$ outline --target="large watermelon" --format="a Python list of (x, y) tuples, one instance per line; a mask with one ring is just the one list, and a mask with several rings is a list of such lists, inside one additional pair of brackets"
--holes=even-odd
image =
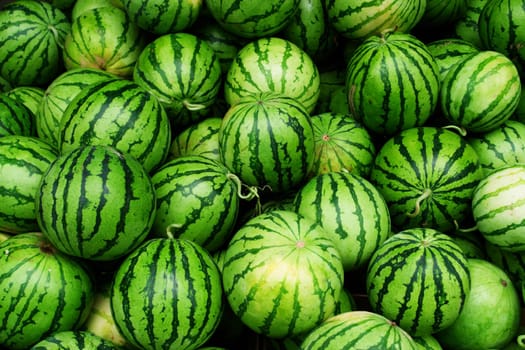
[(5, 93), (0, 93), (0, 136), (15, 135), (19, 135), (30, 136), (34, 134), (34, 116), (30, 110), (22, 103), (9, 96)]
[(74, 329), (81, 326), (89, 313), (94, 297), (94, 285), (90, 276), (79, 262), (55, 249), (47, 239), (40, 233), (20, 233), (0, 243), (0, 287), (1, 291), (0, 300), (0, 345), (12, 349), (27, 349), (45, 337), (57, 331)]
[(226, 249), (222, 271), (222, 276), (225, 294), (234, 313), (249, 327), (257, 333), (273, 338), (282, 338), (307, 332), (333, 314), (343, 286), (343, 269), (341, 260), (335, 245), (318, 223), (291, 211), (275, 210), (256, 216), (243, 225), (235, 234)]
[(420, 336), (432, 334), (448, 327), (457, 319), (470, 291), (470, 279), (468, 261), (461, 249), (450, 236), (430, 228), (413, 228), (396, 233), (385, 241), (374, 253), (368, 266), (366, 281), (366, 289), (372, 309), (390, 319), (414, 336)]
[(222, 310), (223, 296), (220, 273), (211, 255), (204, 249), (191, 241), (180, 239), (159, 238), (148, 240), (126, 257), (116, 272), (110, 294), (111, 309), (115, 322), (121, 333), (130, 344), (145, 350), (190, 350), (197, 349), (211, 337), (219, 322)]
[(131, 156), (121, 153), (110, 147), (93, 145), (78, 148), (57, 158), (43, 176), (36, 197), (37, 220), (43, 233), (58, 249), (71, 255), (94, 260), (114, 260), (127, 254), (141, 244), (148, 234), (152, 226), (156, 209), (154, 189), (150, 177), (141, 164)]
[(32, 114), (36, 116), (40, 105), (45, 95), (45, 91), (43, 88), (35, 86), (18, 86), (6, 92), (6, 95), (22, 104), (30, 110)]
[(35, 204), (35, 198), (41, 179), (57, 156), (58, 152), (54, 147), (39, 139), (31, 136), (9, 135), (0, 138), (0, 204), (0, 231), (15, 233), (37, 231), (39, 230), (36, 217)]
[(274, 93), (268, 92), (247, 96), (231, 107), (224, 117), (219, 133), (219, 149), (222, 162), (248, 186), (269, 187), (273, 192), (278, 193), (290, 191), (298, 186), (305, 180), (312, 165), (314, 154), (314, 134), (309, 114), (300, 102), (290, 97)]
[(95, 145), (107, 145), (132, 156), (140, 162), (148, 172), (154, 170), (163, 163), (167, 156), (171, 142), (171, 126), (167, 115), (161, 103), (145, 89), (134, 82), (123, 79), (115, 78), (101, 81), (86, 88), (76, 96), (68, 105), (62, 116), (58, 129), (59, 135), (59, 148), (63, 154), (82, 146)]
[(452, 232), (458, 224), (461, 228), (470, 216), (472, 196), (475, 188), (483, 177), (483, 173), (477, 153), (463, 138), (454, 132), (443, 128), (429, 127), (422, 127), (408, 129), (387, 140), (379, 150), (375, 159), (370, 176), (371, 180), (382, 194), (388, 204), (394, 228), (401, 229), (420, 226), (431, 227), (444, 232)]
[(134, 81), (157, 97), (165, 107), (175, 129), (182, 128), (200, 120), (206, 115), (218, 96), (222, 82), (222, 73), (220, 64), (214, 50), (207, 42), (193, 34), (185, 33), (175, 33), (161, 36), (150, 42), (141, 53), (133, 74)]
[(391, 32), (372, 36), (359, 45), (349, 60), (347, 67), (346, 85), (350, 110), (354, 116), (364, 124), (368, 129), (377, 134), (389, 136), (408, 128), (423, 125), (434, 111), (438, 101), (439, 93), (439, 68), (437, 62), (428, 50), (424, 43), (412, 35), (398, 32)]
[(290, 41), (276, 37), (265, 37), (250, 42), (240, 49), (231, 65), (224, 82), (224, 92), (226, 101), (231, 105), (235, 104), (244, 97), (255, 93), (268, 92), (280, 93), (295, 99), (302, 104), (309, 113), (313, 110), (319, 97), (320, 78), (318, 69), (312, 59), (306, 52)]
[(187, 239), (195, 242), (210, 251), (216, 251), (228, 241), (236, 223), (240, 202), (238, 194), (239, 189), (228, 169), (218, 161), (196, 155), (189, 155), (174, 159), (166, 163), (152, 175), (152, 182), (154, 186), (157, 200), (157, 208), (152, 233), (157, 236), (164, 237), (168, 236)]
[(28, 0), (11, 1), (0, 9), (0, 53), (0, 75), (13, 86), (46, 86), (62, 69), (62, 49), (65, 39), (71, 28), (69, 20), (61, 10), (44, 1)]
[(459, 38), (467, 41), (471, 43), (478, 48), (482, 50), (483, 46), (480, 38), (479, 27), (479, 18), (482, 11), (484, 7), (488, 0), (466, 0), (467, 7), (463, 16), (456, 21), (454, 27), (454, 31), (455, 35)]

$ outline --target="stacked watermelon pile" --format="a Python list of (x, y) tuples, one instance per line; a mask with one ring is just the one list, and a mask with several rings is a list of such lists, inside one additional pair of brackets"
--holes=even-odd
[(520, 325), (525, 292), (525, 100), (522, 86), (525, 76), (525, 0), (388, 0), (369, 2), (353, 0), (148, 0), (14, 0), (1, 3), (0, 13), (0, 348), (11, 349), (331, 349), (512, 349), (524, 347)]

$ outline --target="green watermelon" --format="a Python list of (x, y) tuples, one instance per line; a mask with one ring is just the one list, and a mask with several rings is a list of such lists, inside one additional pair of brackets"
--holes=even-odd
[(134, 71), (133, 78), (135, 82), (158, 98), (166, 109), (176, 131), (202, 119), (207, 113), (218, 97), (222, 82), (222, 73), (220, 64), (214, 50), (207, 42), (193, 34), (185, 33), (175, 33), (161, 36), (150, 42), (141, 53)]
[(141, 163), (148, 172), (152, 171), (160, 166), (166, 158), (171, 144), (171, 126), (167, 115), (161, 103), (146, 90), (134, 82), (123, 79), (115, 78), (102, 81), (89, 86), (79, 93), (75, 97), (68, 105), (62, 116), (58, 129), (59, 137), (59, 148), (63, 154), (82, 146), (95, 145), (102, 145), (111, 146), (123, 153), (129, 154)]
[(37, 220), (44, 235), (60, 250), (70, 255), (92, 260), (108, 261), (117, 259), (129, 253), (143, 242), (152, 227), (156, 209), (154, 188), (148, 174), (141, 164), (131, 156), (121, 153), (110, 147), (93, 145), (78, 148), (66, 154), (60, 155), (52, 164), (43, 176), (36, 197)]
[(467, 57), (451, 68), (444, 78), (440, 92), (440, 106), (445, 118), (454, 125), (464, 128), (467, 132), (480, 133), (490, 131), (503, 123), (512, 116), (518, 105), (521, 94), (521, 83), (519, 73), (514, 63), (505, 55), (494, 51), (482, 50)]
[(330, 112), (327, 112), (312, 116), (311, 120), (314, 132), (315, 153), (313, 165), (310, 171), (310, 177), (328, 172), (347, 171), (365, 177), (369, 176), (376, 153), (376, 147), (372, 138), (368, 130), (350, 114), (345, 114)]
[(451, 325), (435, 334), (438, 341), (447, 349), (463, 350), (498, 349), (510, 342), (518, 335), (518, 328), (520, 324), (521, 305), (518, 292), (505, 272), (495, 265), (485, 260), (479, 259), (468, 259), (468, 266), (470, 273), (471, 286), (465, 303), (457, 319)]
[(227, 104), (233, 105), (239, 102), (243, 97), (263, 92), (269, 92), (280, 93), (295, 99), (302, 104), (308, 112), (313, 111), (319, 97), (320, 76), (317, 66), (306, 52), (290, 41), (276, 37), (267, 37), (251, 41), (240, 49), (231, 65), (224, 82), (224, 93)]
[(205, 249), (190, 241), (182, 239), (159, 238), (148, 240), (126, 257), (116, 272), (110, 294), (111, 309), (116, 324), (121, 333), (130, 344), (144, 350), (193, 350), (204, 344), (215, 331), (221, 316), (223, 296), (220, 273), (212, 257)]
[(226, 298), (234, 313), (251, 329), (258, 334), (273, 338), (291, 337), (309, 331), (334, 313), (343, 285), (343, 268), (341, 259), (335, 245), (319, 224), (292, 211), (274, 210), (259, 215), (249, 220), (235, 233), (226, 249), (222, 271), (222, 278)]
[(523, 219), (525, 215), (525, 164), (515, 164), (494, 171), (481, 180), (473, 193), (472, 204), (472, 211), (474, 220), (477, 228), (486, 240), (497, 247), (513, 252), (520, 252), (525, 251), (525, 220)]
[(342, 68), (338, 68), (320, 72), (320, 89), (318, 101), (312, 114), (319, 114), (332, 112), (333, 113), (350, 114), (350, 112), (345, 84), (346, 70)]
[(238, 193), (239, 189), (230, 172), (221, 162), (197, 155), (189, 155), (176, 158), (167, 162), (157, 171), (152, 176), (152, 182), (155, 189), (157, 208), (152, 232), (155, 236), (164, 237), (169, 236), (191, 240), (212, 252), (220, 248), (227, 243), (232, 233), (237, 220), (240, 202)]
[(471, 43), (478, 48), (482, 50), (483, 46), (480, 38), (479, 27), (479, 18), (482, 11), (484, 7), (488, 0), (466, 0), (467, 7), (463, 16), (458, 19), (457, 20), (454, 25), (454, 32), (457, 37), (463, 40), (467, 41)]
[(68, 330), (66, 331), (57, 332), (41, 340), (33, 346), (30, 350), (75, 350), (79, 349), (102, 350), (118, 350), (119, 348), (114, 344), (87, 331), (73, 330)]
[(475, 45), (468, 41), (457, 38), (445, 38), (435, 40), (426, 44), (427, 48), (438, 64), (440, 75), (440, 82), (442, 83), (446, 75), (452, 67), (470, 55), (479, 52), (479, 50)]
[(413, 227), (431, 227), (444, 232), (452, 232), (457, 226), (462, 227), (471, 214), (471, 201), (474, 190), (484, 176), (477, 153), (463, 138), (454, 132), (443, 128), (429, 127), (420, 127), (405, 130), (386, 141), (378, 151), (370, 175), (370, 179), (384, 197), (389, 207), (393, 225), (397, 230)]
[(32, 136), (34, 133), (34, 116), (30, 110), (22, 103), (9, 96), (5, 93), (0, 93), (0, 136), (15, 135)]
[(268, 92), (247, 96), (231, 107), (224, 117), (219, 133), (219, 149), (221, 160), (245, 185), (269, 189), (275, 193), (281, 193), (290, 191), (299, 186), (305, 180), (312, 165), (314, 157), (314, 133), (309, 114), (300, 102), (290, 97), (274, 93)]
[(118, 8), (123, 9), (122, 0), (76, 0), (71, 10), (71, 19), (74, 20), (79, 17), (85, 12), (96, 8), (109, 6)]
[(412, 35), (398, 32), (391, 32), (372, 36), (359, 45), (350, 59), (347, 66), (346, 86), (351, 114), (359, 120), (372, 132), (376, 134), (389, 136), (409, 128), (423, 125), (434, 111), (437, 105), (439, 94), (439, 68), (437, 62), (428, 50), (424, 43)]
[(35, 198), (41, 179), (58, 156), (58, 152), (54, 147), (39, 139), (31, 136), (9, 135), (0, 138), (0, 201), (2, 205), (0, 209), (0, 231), (14, 233), (38, 231), (39, 227), (37, 223), (35, 207)]
[(146, 42), (145, 36), (137, 25), (132, 21), (124, 10), (111, 6), (104, 6), (85, 11), (73, 20), (70, 33), (66, 36), (63, 51), (64, 62), (66, 69), (70, 69), (84, 67), (100, 69), (125, 78), (131, 78), (136, 62)]
[(239, 36), (251, 39), (272, 36), (281, 30), (290, 20), (299, 7), (300, 0), (269, 0), (262, 2), (246, 2), (235, 0), (206, 0), (206, 6), (210, 13), (221, 26), (227, 30)]
[(300, 347), (301, 350), (330, 350), (353, 349), (389, 349), (418, 350), (417, 345), (409, 334), (393, 322), (382, 315), (370, 311), (360, 310), (339, 314), (328, 319), (312, 331), (307, 334)]
[(60, 252), (40, 233), (20, 233), (0, 243), (0, 288), (3, 292), (0, 297), (0, 345), (12, 349), (27, 349), (42, 339), (58, 331), (74, 329), (80, 327), (86, 319), (94, 299), (94, 286), (91, 277), (79, 262)]
[(391, 223), (387, 204), (378, 190), (366, 179), (358, 175), (343, 171), (339, 172), (331, 172), (314, 177), (297, 191), (294, 201), (295, 210), (301, 215), (316, 221), (324, 228), (328, 235), (335, 243), (341, 257), (345, 271), (355, 270), (366, 265), (374, 252), (390, 235)]
[(452, 325), (459, 316), (460, 312), (465, 304), (470, 288), (470, 278), (468, 261), (462, 250), (450, 236), (430, 228), (413, 228), (396, 233), (386, 240), (374, 253), (368, 266), (366, 280), (366, 289), (372, 309), (390, 319), (414, 336), (421, 336), (433, 334)]
[(500, 268), (507, 274), (516, 288), (525, 283), (525, 252), (512, 252), (498, 247), (485, 240), (484, 248), (486, 255), (486, 259)]
[(218, 117), (209, 117), (191, 125), (174, 136), (169, 151), (168, 158), (172, 159), (183, 156), (190, 155), (200, 155), (215, 160), (220, 160), (219, 145), (219, 132), (222, 122), (222, 118)]
[(441, 350), (443, 349), (441, 345), (434, 336), (430, 335), (425, 335), (427, 336), (413, 337), (414, 340), (418, 346), (419, 350)]
[(21, 103), (30, 110), (35, 117), (41, 104), (45, 94), (45, 90), (43, 88), (35, 86), (18, 86), (6, 92), (6, 95)]
[(44, 1), (28, 0), (11, 1), (0, 9), (0, 53), (0, 75), (13, 86), (46, 86), (62, 69), (62, 48), (64, 44), (66, 35), (70, 32), (71, 26), (69, 20), (61, 10)]
[(122, 6), (128, 14), (132, 22), (136, 24), (142, 29), (157, 35), (179, 32), (187, 29), (195, 22), (199, 15), (203, 2), (202, 0), (181, 0), (177, 1), (155, 0), (141, 1), (143, 0), (121, 0)]
[(423, 16), (426, 8), (427, 0), (399, 0), (371, 1), (365, 2), (358, 0), (327, 0), (325, 4), (331, 25), (344, 37), (352, 39), (365, 39), (370, 36), (379, 34), (386, 30), (390, 30), (394, 29), (400, 32), (406, 33), (416, 26)]
[(453, 26), (455, 22), (465, 15), (467, 8), (467, 0), (452, 0), (448, 1), (436, 0), (426, 0), (426, 5), (424, 13), (419, 23), (418, 24), (423, 28), (429, 28), (441, 30), (443, 28)]

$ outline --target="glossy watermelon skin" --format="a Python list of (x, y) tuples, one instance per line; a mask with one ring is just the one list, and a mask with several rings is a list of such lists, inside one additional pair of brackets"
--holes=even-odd
[(431, 227), (443, 232), (453, 232), (458, 224), (462, 228), (471, 216), (471, 202), (474, 190), (484, 175), (477, 153), (461, 136), (447, 129), (435, 127), (420, 127), (405, 130), (386, 141), (378, 151), (369, 179), (379, 190), (388, 204), (394, 230), (400, 230), (413, 227)]
[(209, 339), (217, 327), (222, 311), (223, 294), (220, 273), (211, 255), (200, 246), (190, 241), (182, 239), (156, 238), (148, 240), (126, 257), (116, 272), (110, 294), (112, 313), (116, 324), (124, 338), (131, 344), (143, 349), (197, 349)]
[(66, 35), (70, 32), (71, 26), (69, 20), (61, 10), (44, 1), (25, 0), (11, 2), (2, 7), (0, 11), (0, 45), (2, 49), (0, 53), (0, 75), (13, 86), (46, 86), (62, 69), (62, 48)]
[(525, 209), (525, 164), (515, 164), (494, 171), (480, 181), (474, 192), (472, 200), (472, 208), (473, 218), (479, 231), (488, 242), (501, 249), (507, 250), (511, 252), (521, 252), (525, 251), (525, 241), (523, 238), (525, 230), (525, 225), (522, 214)]
[(518, 105), (521, 94), (521, 83), (519, 71), (514, 63), (505, 55), (495, 51), (483, 50), (467, 57), (450, 69), (443, 81), (440, 92), (440, 105), (444, 116), (452, 124), (464, 128), (467, 132), (476, 133), (481, 133), (490, 131), (502, 124), (512, 116)]
[(0, 201), (2, 205), (0, 211), (0, 232), (18, 233), (38, 231), (39, 227), (37, 223), (35, 208), (35, 198), (41, 179), (58, 155), (58, 151), (51, 145), (35, 137), (16, 135), (0, 137), (0, 178)]
[(483, 45), (481, 41), (479, 30), (479, 18), (482, 11), (488, 0), (466, 0), (467, 6), (464, 16), (458, 19), (455, 24), (454, 28), (454, 32), (457, 37), (461, 39), (465, 40), (471, 43), (479, 49), (484, 49)]
[(94, 284), (90, 276), (81, 263), (56, 250), (46, 238), (40, 233), (20, 233), (0, 243), (0, 250), (4, 253), (0, 254), (0, 286), (4, 292), (0, 298), (0, 344), (10, 349), (27, 349), (42, 339), (57, 331), (73, 329), (81, 326), (88, 315), (94, 298)]
[(36, 86), (18, 86), (6, 92), (6, 95), (15, 100), (19, 102), (29, 109), (32, 114), (36, 116), (39, 107), (45, 95), (45, 91), (44, 88)]
[(68, 105), (61, 119), (58, 129), (60, 152), (66, 153), (82, 146), (99, 145), (110, 146), (135, 158), (149, 172), (160, 166), (166, 159), (171, 142), (171, 125), (165, 110), (160, 102), (146, 90), (134, 82), (129, 80), (116, 78), (106, 80), (90, 85), (77, 95)]
[(117, 350), (120, 348), (108, 340), (99, 337), (87, 331), (71, 330), (66, 331), (58, 332), (43, 339), (33, 346), (30, 350), (51, 350), (74, 349), (110, 350)]
[(386, 240), (374, 253), (367, 268), (366, 281), (366, 289), (372, 309), (393, 321), (413, 336), (420, 336), (429, 335), (444, 329), (452, 324), (458, 317), (466, 301), (467, 296), (470, 290), (470, 275), (467, 258), (461, 249), (450, 236), (430, 228), (414, 228), (398, 232)]
[(230, 105), (238, 103), (243, 97), (255, 94), (269, 92), (279, 93), (295, 99), (303, 105), (308, 112), (313, 111), (319, 97), (320, 76), (317, 66), (306, 52), (290, 41), (277, 37), (265, 37), (250, 42), (241, 48), (232, 63), (224, 81), (224, 94), (226, 102)]
[(357, 349), (398, 349), (417, 350), (419, 348), (410, 335), (396, 324), (380, 314), (369, 311), (360, 310), (346, 312), (336, 315), (328, 319), (309, 333), (302, 342), (300, 348), (306, 350), (331, 350), (342, 349), (346, 347)]
[(22, 103), (9, 96), (6, 94), (0, 94), (0, 136), (15, 135), (20, 135), (29, 136), (34, 135), (34, 117), (30, 110)]
[(84, 11), (72, 20), (71, 29), (65, 39), (63, 53), (64, 65), (67, 70), (82, 67), (95, 68), (100, 69), (124, 78), (131, 78), (138, 58), (146, 43), (146, 38), (139, 28), (129, 17), (123, 9), (113, 6), (101, 6)]
[(173, 137), (168, 156), (169, 160), (188, 155), (198, 155), (207, 157), (207, 158), (219, 161), (220, 159), (219, 144), (219, 132), (222, 122), (222, 117), (208, 117), (199, 122), (191, 125)]
[(152, 176), (152, 182), (155, 189), (157, 208), (152, 233), (156, 236), (164, 237), (169, 236), (186, 239), (193, 241), (211, 252), (220, 248), (228, 242), (236, 223), (240, 205), (239, 188), (232, 178), (229, 170), (220, 162), (196, 155), (179, 157), (166, 163), (156, 172)]
[(60, 250), (70, 255), (96, 261), (110, 261), (120, 258), (129, 253), (144, 241), (152, 226), (156, 209), (154, 189), (149, 175), (137, 160), (110, 147), (93, 145), (78, 148), (68, 153), (60, 155), (51, 165), (42, 178), (36, 197), (37, 220), (44, 235)]
[(435, 59), (438, 65), (440, 74), (440, 83), (444, 81), (446, 75), (453, 66), (470, 55), (479, 52), (479, 48), (469, 41), (458, 38), (448, 38), (444, 39), (438, 39), (426, 44), (427, 48)]
[(165, 108), (172, 123), (175, 133), (193, 123), (203, 119), (217, 99), (222, 83), (222, 73), (219, 61), (212, 47), (204, 40), (193, 34), (180, 32), (160, 36), (149, 43), (140, 54), (133, 75), (133, 80), (142, 87), (158, 98)]
[(273, 93), (262, 93), (254, 95), (247, 96), (230, 108), (224, 117), (219, 133), (219, 149), (221, 160), (242, 182), (249, 186), (255, 186), (263, 189), (267, 188), (276, 194), (290, 191), (300, 186), (305, 179), (312, 165), (314, 153), (314, 135), (309, 113), (296, 99)]
[(352, 115), (362, 122), (374, 134), (385, 136), (391, 136), (405, 129), (424, 125), (437, 106), (439, 95), (439, 68), (436, 61), (422, 41), (409, 34), (393, 32), (369, 37), (358, 46), (347, 64), (346, 86), (348, 97), (348, 101)]

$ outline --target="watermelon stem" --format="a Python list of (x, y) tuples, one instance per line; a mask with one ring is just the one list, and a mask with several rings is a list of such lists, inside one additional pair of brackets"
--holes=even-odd
[(166, 234), (169, 239), (174, 239), (174, 233), (175, 229), (178, 229), (182, 227), (184, 225), (180, 224), (177, 224), (173, 223), (169, 225), (168, 225), (166, 229)]
[(192, 111), (198, 111), (206, 108), (206, 105), (202, 104), (196, 104), (192, 103), (187, 100), (184, 100), (183, 103), (184, 106), (187, 110)]
[(447, 125), (442, 127), (445, 129), (449, 129), (457, 131), (459, 135), (463, 136), (464, 138), (467, 134), (467, 130), (464, 127), (455, 125)]
[(517, 336), (517, 342), (518, 346), (523, 347), (521, 348), (525, 348), (525, 334), (524, 334)]
[(406, 214), (410, 217), (414, 217), (418, 215), (419, 215), (420, 211), (421, 204), (425, 199), (429, 198), (432, 194), (432, 190), (428, 188), (426, 188), (420, 196), (416, 199), (414, 211)]
[(460, 228), (458, 223), (457, 220), (454, 220), (454, 224), (456, 231), (463, 233), (468, 233), (473, 232), (478, 230), (478, 229), (477, 225), (472, 226), (474, 227), (466, 228)]
[[(256, 214), (260, 214), (262, 211), (262, 206), (259, 195), (257, 186), (249, 186), (241, 182), (238, 176), (232, 173), (227, 173), (227, 177), (234, 182), (237, 186), (238, 191), (237, 193), (240, 199), (249, 201), (257, 197), (257, 201), (255, 210)], [(247, 195), (243, 193), (243, 188), (246, 188), (248, 191)]]

